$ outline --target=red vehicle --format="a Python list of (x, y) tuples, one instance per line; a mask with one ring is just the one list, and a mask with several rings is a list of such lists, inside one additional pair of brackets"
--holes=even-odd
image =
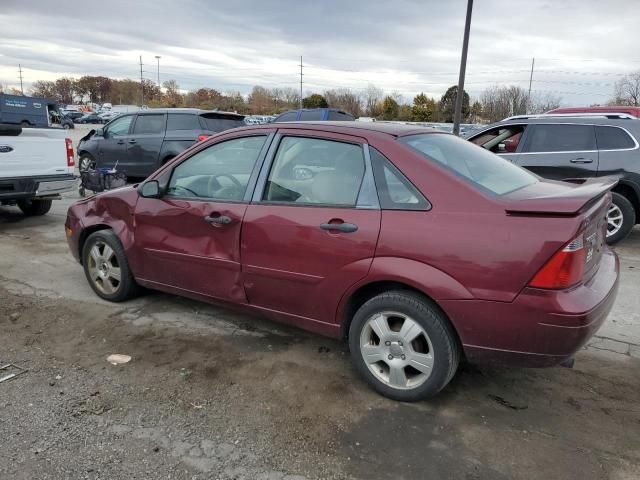
[(598, 106), (594, 107), (563, 107), (554, 109), (545, 113), (550, 114), (564, 114), (587, 113), (591, 113), (595, 114), (602, 113), (625, 113), (640, 118), (640, 107), (626, 106)]
[(579, 185), (542, 179), (465, 140), (436, 131), (376, 123), (305, 123), (249, 127), (228, 131), (197, 144), (152, 174), (144, 183), (104, 193), (75, 203), (68, 211), (66, 231), (71, 252), (81, 262), (90, 285), (100, 297), (114, 302), (129, 299), (142, 286), (208, 301), (230, 303), (327, 336), (347, 339), (357, 368), (374, 389), (391, 398), (410, 402), (437, 393), (451, 380), (463, 355), (471, 362), (494, 362), (525, 366), (552, 366), (571, 358), (604, 322), (616, 297), (619, 267), (617, 257), (604, 243), (607, 211), (616, 179), (596, 178)]

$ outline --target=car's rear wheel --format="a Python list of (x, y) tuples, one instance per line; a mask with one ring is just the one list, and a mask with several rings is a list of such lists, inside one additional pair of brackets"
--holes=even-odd
[(355, 366), (373, 389), (385, 396), (400, 401), (417, 401), (436, 394), (447, 385), (457, 370), (460, 354), (460, 350), (455, 333), (448, 321), (438, 308), (428, 300), (411, 292), (391, 291), (372, 298), (363, 304), (355, 314), (349, 330), (349, 346)]
[(94, 292), (103, 299), (115, 302), (120, 302), (133, 297), (139, 292), (139, 288), (131, 272), (124, 249), (116, 234), (109, 230), (101, 230), (90, 235), (84, 244), (82, 254), (84, 271), (87, 279)]
[(608, 244), (612, 245), (618, 242), (627, 236), (635, 224), (636, 220), (636, 216), (634, 208), (631, 202), (624, 196), (613, 191), (612, 196), (612, 203), (607, 213), (607, 235), (606, 239)]
[(52, 200), (38, 199), (27, 199), (25, 200), (21, 200), (17, 202), (18, 206), (22, 212), (26, 215), (31, 216), (40, 216), (44, 215), (50, 211), (52, 204)]

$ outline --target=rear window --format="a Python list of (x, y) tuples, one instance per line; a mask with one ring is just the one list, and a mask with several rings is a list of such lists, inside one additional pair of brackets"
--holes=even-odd
[(243, 126), (245, 126), (244, 119), (243, 117), (227, 117), (211, 115), (202, 115), (201, 118), (203, 119), (206, 126), (206, 129), (215, 132), (220, 132), (226, 130)]
[(186, 130), (201, 130), (202, 128), (200, 124), (196, 115), (190, 114), (169, 114), (167, 121), (167, 131)]
[(634, 141), (627, 132), (620, 128), (607, 126), (595, 126), (596, 132), (598, 150), (606, 150), (627, 149), (636, 147)]
[(309, 121), (322, 120), (323, 112), (324, 111), (319, 110), (315, 110), (313, 111), (302, 111), (300, 117), (299, 121)]
[(533, 174), (490, 152), (470, 142), (451, 135), (443, 134), (425, 134), (402, 137), (400, 140), (430, 160), (434, 161), (466, 179), (468, 181), (484, 190), (500, 195), (506, 194), (537, 182), (537, 178)]
[(136, 120), (133, 133), (136, 134), (153, 134), (162, 133), (164, 130), (164, 115), (139, 115)]
[(533, 125), (529, 127), (532, 131), (525, 147), (525, 151), (530, 152), (554, 152), (577, 151), (589, 151), (596, 150), (596, 141), (593, 125), (550, 124), (548, 125)]
[(297, 118), (297, 111), (291, 111), (293, 112), (288, 112), (281, 115), (281, 116), (277, 117), (276, 121), (280, 122), (295, 121)]
[(330, 111), (328, 116), (328, 120), (333, 121), (352, 121), (355, 119), (349, 114), (347, 114), (343, 112), (331, 111)]

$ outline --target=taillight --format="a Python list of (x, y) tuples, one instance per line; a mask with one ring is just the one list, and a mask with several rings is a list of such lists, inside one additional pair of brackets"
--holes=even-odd
[(75, 166), (74, 153), (73, 147), (72, 140), (68, 138), (65, 139), (67, 158), (67, 163), (68, 167), (73, 167)]
[(572, 286), (578, 283), (582, 278), (584, 274), (585, 264), (585, 254), (583, 234), (581, 234), (555, 254), (538, 272), (531, 281), (529, 285), (536, 288), (551, 289), (564, 289)]
[(207, 134), (200, 134), (198, 137), (198, 141), (203, 141), (209, 137), (211, 135)]

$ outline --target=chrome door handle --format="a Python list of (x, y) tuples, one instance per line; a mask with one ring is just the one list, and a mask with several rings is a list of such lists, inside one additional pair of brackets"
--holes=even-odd
[(593, 159), (578, 157), (580, 158), (571, 159), (570, 162), (573, 163), (581, 163), (579, 164), (593, 163)]
[(226, 225), (231, 224), (233, 220), (229, 217), (224, 215), (214, 217), (210, 216), (205, 216), (204, 219), (206, 222), (215, 225)]

